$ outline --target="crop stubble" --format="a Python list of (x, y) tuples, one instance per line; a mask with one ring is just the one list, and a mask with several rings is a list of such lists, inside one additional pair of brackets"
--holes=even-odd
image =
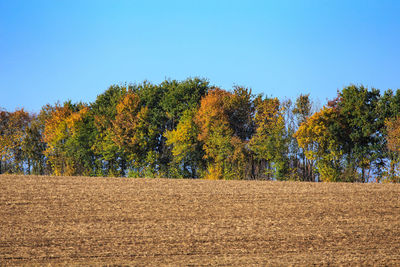
[(0, 180), (0, 265), (87, 264), (180, 265), (276, 265), (345, 264), (400, 265), (400, 186), (391, 184), (364, 184), (243, 181), (223, 181), (111, 178), (16, 176), (1, 175)]

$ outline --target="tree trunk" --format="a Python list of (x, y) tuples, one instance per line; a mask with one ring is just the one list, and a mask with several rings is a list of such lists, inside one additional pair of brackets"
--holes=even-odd
[(365, 169), (366, 168), (362, 167), (362, 179), (361, 177), (363, 184), (365, 181)]
[(31, 162), (29, 158), (28, 159), (28, 165), (27, 174), (30, 175), (31, 173)]

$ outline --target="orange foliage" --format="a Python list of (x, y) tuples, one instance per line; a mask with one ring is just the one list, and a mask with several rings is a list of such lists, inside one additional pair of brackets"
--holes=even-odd
[(152, 133), (150, 132), (148, 119), (149, 113), (148, 107), (142, 106), (138, 95), (134, 93), (127, 93), (121, 100), (117, 107), (117, 114), (113, 123), (113, 132), (112, 139), (119, 148), (122, 149), (129, 154), (128, 156), (131, 160), (135, 159), (139, 159), (139, 157), (143, 157), (144, 151), (148, 148), (148, 143)]
[(221, 89), (216, 88), (209, 91), (207, 95), (201, 99), (200, 106), (197, 114), (195, 117), (195, 123), (200, 127), (200, 133), (198, 137), (199, 141), (205, 141), (209, 139), (210, 131), (212, 131), (212, 128), (218, 126), (223, 127), (225, 131), (229, 132), (229, 121), (228, 116), (226, 113), (226, 106), (227, 100), (231, 97), (231, 93)]
[(396, 152), (400, 152), (400, 117), (397, 118), (392, 120), (386, 120), (385, 124), (386, 124), (388, 138), (387, 139), (388, 143), (388, 147), (391, 151)]

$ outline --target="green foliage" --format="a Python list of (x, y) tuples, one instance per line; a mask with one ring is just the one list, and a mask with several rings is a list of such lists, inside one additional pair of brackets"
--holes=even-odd
[(196, 78), (192, 79), (188, 79), (181, 82), (174, 80), (171, 81), (167, 80), (161, 83), (160, 86), (165, 92), (165, 94), (161, 101), (161, 106), (166, 115), (168, 120), (166, 124), (167, 129), (171, 130), (175, 129), (182, 115), (188, 110), (197, 109), (200, 102), (201, 98), (205, 96), (208, 91), (209, 87), (209, 83), (203, 79)]
[(311, 112), (312, 104), (310, 100), (310, 94), (304, 95), (301, 94), (296, 100), (295, 104), (295, 108), (293, 110), (293, 114), (297, 116), (298, 118), (298, 124), (300, 125), (305, 122), (306, 122), (308, 118), (312, 115)]
[(93, 119), (94, 127), (94, 134), (95, 138), (91, 147), (91, 150), (95, 153), (96, 169), (96, 174), (102, 176), (118, 176), (126, 171), (120, 168), (120, 167), (124, 165), (125, 160), (125, 156), (115, 143), (113, 141), (114, 136), (112, 123), (115, 119), (117, 112), (116, 108), (122, 96), (126, 94), (127, 88), (124, 86), (119, 86), (115, 85), (109, 87), (105, 92), (97, 96), (96, 101), (90, 105), (90, 115)]
[[(285, 152), (287, 143), (285, 139), (285, 129), (283, 113), (279, 100), (275, 98), (271, 99), (267, 98), (263, 100), (260, 95), (255, 101), (256, 107), (256, 113), (254, 119), (256, 127), (256, 131), (249, 143), (251, 150), (254, 154), (255, 159), (259, 160), (265, 164), (265, 170), (264, 174), (268, 180), (274, 177), (281, 180), (288, 172), (286, 163)], [(261, 174), (253, 174), (257, 177)]]
[(345, 131), (341, 131), (341, 141), (343, 145), (343, 149), (346, 154), (348, 163), (361, 168), (361, 181), (365, 183), (369, 178), (366, 171), (371, 169), (374, 164), (382, 160), (384, 156), (382, 153), (384, 146), (382, 131), (384, 127), (383, 121), (379, 120), (378, 107), (380, 96), (380, 92), (375, 89), (369, 90), (362, 86), (358, 87), (353, 85), (343, 89), (339, 94), (339, 100), (334, 106), (338, 111), (343, 119), (345, 127)]
[(25, 137), (22, 142), (21, 147), (27, 161), (27, 166), (28, 164), (27, 170), (28, 174), (34, 174), (36, 175), (45, 174), (46, 164), (46, 159), (44, 155), (44, 151), (46, 150), (46, 143), (42, 139), (42, 135), (44, 128), (44, 122), (41, 116), (37, 117), (32, 115), (32, 120), (30, 124), (26, 129)]

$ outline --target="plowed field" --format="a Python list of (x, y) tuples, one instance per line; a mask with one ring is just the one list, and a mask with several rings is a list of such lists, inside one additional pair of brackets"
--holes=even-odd
[(400, 265), (400, 185), (386, 184), (338, 184), (250, 181), (222, 181), (112, 178), (4, 176), (0, 177), (0, 265), (104, 265), (108, 264), (125, 265), (310, 265)]

